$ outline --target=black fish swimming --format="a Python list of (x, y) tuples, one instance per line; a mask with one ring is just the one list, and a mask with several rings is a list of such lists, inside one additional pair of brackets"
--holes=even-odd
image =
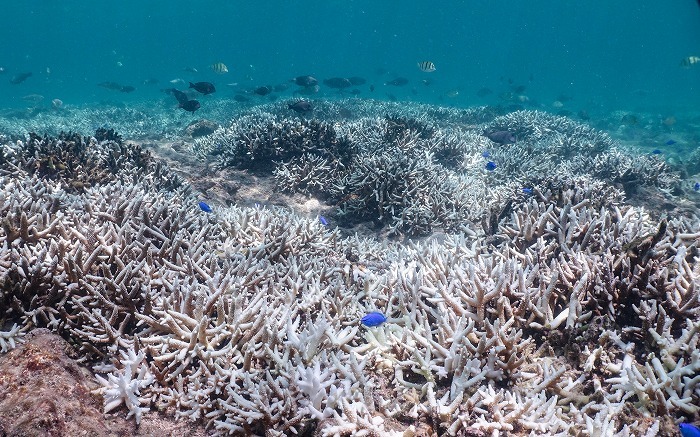
[(361, 77), (353, 76), (355, 77), (351, 77), (348, 79), (351, 84), (355, 86), (359, 86), (365, 84), (367, 80)]
[(21, 83), (28, 79), (33, 74), (30, 72), (23, 72), (25, 73), (20, 73), (12, 77), (11, 81), (9, 82), (16, 85)]
[(102, 82), (98, 84), (98, 86), (111, 90), (121, 90), (122, 86), (122, 85), (115, 82)]
[(190, 100), (189, 99), (186, 93), (182, 91), (178, 90), (174, 88), (173, 88), (162, 90), (165, 92), (174, 96), (178, 102), (179, 104), (183, 104)]
[(307, 76), (299, 76), (291, 80), (296, 84), (296, 85), (304, 87), (309, 87), (314, 86), (318, 84), (318, 80), (310, 75), (305, 75)]
[(189, 112), (195, 113), (194, 112), (201, 107), (200, 102), (196, 100), (189, 100), (183, 103), (180, 103), (179, 107)]
[(126, 85), (127, 86), (121, 86), (119, 89), (120, 92), (129, 93), (130, 93), (136, 90), (136, 88), (135, 87)]
[(398, 86), (403, 86), (409, 83), (408, 79), (403, 77), (399, 77), (385, 83), (385, 85)]
[(288, 109), (290, 109), (298, 113), (308, 113), (312, 111), (313, 111), (313, 107), (311, 103), (305, 100), (300, 100), (293, 103), (289, 103), (288, 105)]
[(270, 87), (266, 86), (262, 86), (254, 89), (253, 92), (258, 95), (263, 96), (270, 94), (272, 91)]
[(333, 78), (326, 79), (322, 82), (328, 87), (336, 89), (342, 89), (350, 87), (353, 85), (348, 78), (333, 77)]
[(199, 82), (195, 83), (189, 82), (189, 88), (195, 89), (197, 91), (205, 95), (207, 95), (216, 92), (215, 87), (212, 83), (208, 82)]
[(486, 131), (482, 134), (492, 141), (499, 144), (512, 144), (516, 142), (516, 136), (508, 131), (505, 130), (501, 131)]

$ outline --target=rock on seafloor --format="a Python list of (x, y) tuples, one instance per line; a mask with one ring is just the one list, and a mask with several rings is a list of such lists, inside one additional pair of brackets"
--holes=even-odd
[(47, 329), (36, 329), (25, 338), (24, 344), (0, 357), (0, 436), (155, 436), (174, 435), (203, 436), (207, 434), (202, 427), (197, 428), (186, 422), (163, 417), (155, 412), (145, 414), (140, 426), (136, 426), (133, 420), (125, 420), (123, 414), (103, 415), (103, 401), (101, 396), (92, 394), (91, 390), (97, 388), (94, 378), (87, 369), (80, 366), (71, 356), (75, 353), (70, 345)]

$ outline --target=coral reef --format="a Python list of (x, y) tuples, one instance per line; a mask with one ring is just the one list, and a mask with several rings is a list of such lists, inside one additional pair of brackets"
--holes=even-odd
[[(606, 134), (565, 117), (534, 111), (519, 111), (494, 118), (485, 108), (471, 111), (471, 120), (489, 119), (488, 123), (466, 125), (454, 122), (455, 112), (451, 123), (433, 114), (422, 114), (413, 118), (405, 114), (390, 114), (334, 123), (280, 116), (257, 109), (256, 113), (234, 120), (230, 126), (194, 142), (193, 150), (199, 157), (216, 159), (221, 167), (253, 168), (273, 173), (279, 190), (308, 195), (327, 201), (338, 207), (340, 220), (348, 224), (369, 220), (383, 224), (389, 234), (400, 236), (426, 235), (438, 229), (454, 231), (466, 221), (476, 223), (487, 222), (507, 209), (509, 198), (524, 187), (542, 185), (553, 179), (564, 180), (586, 175), (621, 186), (629, 197), (643, 185), (672, 190), (679, 186), (679, 176), (659, 157), (635, 154), (622, 149)], [(500, 130), (514, 136), (517, 140), (511, 144), (495, 144), (482, 133)], [(498, 172), (483, 169), (487, 159), (497, 162)], [(492, 223), (484, 230), (493, 231)]]
[[(466, 114), (447, 110), (366, 116), (342, 122), (275, 115), (265, 106), (194, 142), (198, 156), (265, 173), (286, 189), (319, 196), (342, 209), (339, 218), (376, 220), (395, 234), (434, 234), (425, 240), (398, 242), (342, 234), (312, 217), (303, 217), (288, 208), (212, 205), (213, 212), (202, 211), (188, 184), (170, 176), (172, 171), (114, 133), (101, 130), (94, 139), (68, 134), (3, 144), (0, 203), (0, 349), (13, 359), (38, 327), (60, 334), (76, 351), (78, 362), (96, 375), (91, 388), (101, 399), (101, 411), (144, 426), (153, 414), (163, 414), (205, 426), (208, 432), (221, 435), (576, 435), (651, 436), (666, 433), (674, 421), (697, 419), (700, 414), (700, 250), (700, 220), (696, 217), (659, 217), (624, 200), (630, 194), (625, 177), (651, 189), (669, 189), (677, 180), (666, 166), (632, 156), (602, 133), (557, 116), (525, 111), (501, 117), (473, 110), (468, 117), (484, 119), (475, 125), (456, 120)], [(513, 144), (495, 144), (481, 132), (503, 128), (522, 137)], [(360, 318), (376, 310), (388, 318), (376, 328), (361, 325)], [(500, 163), (496, 172), (484, 169), (484, 150)], [(509, 155), (518, 151), (526, 152), (519, 167)], [(322, 114), (336, 103), (315, 105)], [(72, 181), (88, 181), (77, 190)]]

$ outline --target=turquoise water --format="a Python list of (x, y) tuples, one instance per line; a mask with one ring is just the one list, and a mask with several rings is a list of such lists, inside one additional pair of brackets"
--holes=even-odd
[[(674, 114), (696, 108), (700, 103), (700, 65), (686, 70), (678, 65), (688, 55), (700, 56), (700, 9), (694, 0), (623, 2), (532, 0), (526, 2), (484, 1), (425, 2), (421, 1), (267, 1), (263, 2), (130, 0), (117, 2), (43, 1), (9, 2), (3, 6), (4, 21), (0, 29), (0, 65), (7, 70), (0, 78), (1, 107), (27, 106), (22, 97), (32, 93), (63, 100), (66, 104), (163, 99), (162, 91), (173, 79), (214, 81), (218, 88), (217, 98), (230, 98), (236, 89), (225, 84), (237, 82), (240, 89), (283, 83), (293, 76), (311, 74), (318, 78), (361, 76), (369, 81), (359, 88), (361, 97), (406, 100), (461, 106), (501, 103), (514, 85), (524, 85), (529, 105), (547, 108), (562, 95), (573, 98), (566, 106), (572, 110), (620, 109), (658, 111)], [(128, 95), (96, 86), (108, 80), (138, 88)], [(422, 73), (416, 66), (417, 61), (432, 60), (438, 68), (434, 73)], [(9, 83), (13, 74), (30, 71), (34, 75), (18, 86)], [(216, 76), (207, 66), (223, 61), (231, 72)], [(405, 87), (384, 86), (384, 82), (400, 76), (410, 79)], [(475, 94), (480, 88), (489, 87), (494, 93), (482, 98)], [(333, 96), (335, 91), (322, 86), (321, 95)], [(144, 79), (158, 79), (158, 85), (144, 85)], [(187, 67), (197, 68), (198, 75), (182, 71)]]

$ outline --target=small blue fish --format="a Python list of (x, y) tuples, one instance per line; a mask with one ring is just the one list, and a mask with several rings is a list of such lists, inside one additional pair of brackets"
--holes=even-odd
[(328, 226), (328, 222), (326, 218), (323, 216), (319, 215), (319, 222), (324, 226)]
[(693, 187), (695, 191), (700, 191), (700, 182), (696, 182)]
[(654, 149), (652, 152), (652, 154), (659, 155), (657, 154), (662, 154), (663, 152), (659, 149)]
[(369, 327), (375, 327), (380, 325), (384, 323), (387, 319), (382, 313), (378, 312), (371, 312), (361, 318), (361, 323)]
[(204, 201), (200, 201), (198, 204), (202, 211), (208, 213), (212, 212), (212, 210), (210, 206), (206, 203)]
[(489, 158), (491, 155), (489, 151), (484, 151), (482, 154), (483, 157), (485, 158)]
[(495, 170), (497, 166), (495, 162), (491, 161), (488, 161), (485, 166), (485, 168), (487, 171), (491, 171)]
[(680, 423), (679, 426), (680, 432), (682, 437), (700, 437), (700, 429), (697, 427), (691, 424), (687, 423)]
[(665, 144), (670, 146), (676, 144), (677, 142), (675, 140), (671, 139), (669, 140), (665, 143)]
[(522, 190), (523, 194), (528, 195), (529, 195), (533, 194), (533, 190), (530, 188), (523, 188)]

